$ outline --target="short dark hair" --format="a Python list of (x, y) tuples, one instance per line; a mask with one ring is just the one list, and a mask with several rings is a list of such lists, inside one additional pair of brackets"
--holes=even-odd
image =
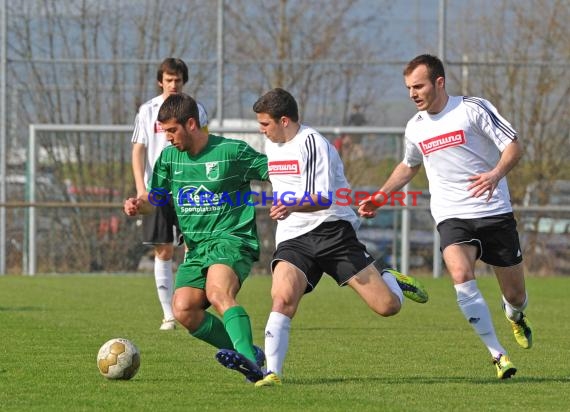
[(160, 122), (165, 122), (174, 118), (176, 122), (183, 125), (190, 118), (195, 119), (199, 128), (199, 113), (196, 101), (190, 96), (184, 93), (176, 93), (167, 97), (161, 106), (158, 113), (157, 120)]
[(443, 64), (441, 60), (437, 57), (433, 55), (427, 54), (423, 54), (416, 57), (409, 62), (405, 67), (403, 71), (403, 75), (407, 76), (419, 66), (424, 65), (427, 67), (430, 80), (434, 85), (437, 78), (441, 77), (445, 78), (445, 73)]
[(182, 75), (183, 84), (186, 84), (189, 78), (188, 72), (188, 68), (184, 61), (178, 58), (174, 58), (170, 57), (163, 60), (157, 71), (157, 81), (162, 83), (163, 75), (164, 73), (171, 74), (178, 74)]
[(299, 118), (298, 107), (296, 100), (289, 92), (281, 88), (274, 88), (259, 98), (253, 105), (253, 111), (256, 113), (265, 113), (275, 120), (279, 119), (283, 116), (289, 117), (292, 121), (297, 122)]

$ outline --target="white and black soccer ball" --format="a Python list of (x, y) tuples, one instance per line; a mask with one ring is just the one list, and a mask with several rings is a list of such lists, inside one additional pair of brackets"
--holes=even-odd
[(97, 365), (100, 372), (105, 378), (112, 379), (118, 379), (127, 380), (133, 378), (136, 374), (140, 366), (140, 354), (138, 349), (132, 342), (127, 339), (121, 338), (113, 338), (103, 344), (99, 350), (97, 357)]

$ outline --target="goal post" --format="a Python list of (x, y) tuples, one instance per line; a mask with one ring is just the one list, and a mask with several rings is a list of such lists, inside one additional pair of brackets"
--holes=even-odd
[[(26, 220), (22, 257), (23, 272), (28, 275), (35, 275), (38, 271), (38, 208), (48, 209), (75, 210), (92, 208), (101, 209), (119, 209), (124, 198), (131, 193), (119, 190), (119, 195), (107, 196), (108, 202), (100, 202), (97, 197), (87, 201), (59, 201), (38, 198), (38, 182), (46, 163), (55, 159), (68, 174), (72, 171), (84, 176), (90, 173), (79, 170), (86, 165), (90, 165), (96, 173), (104, 173), (94, 163), (109, 164), (116, 168), (119, 163), (124, 166), (120, 174), (115, 171), (105, 179), (94, 180), (107, 184), (114, 185), (120, 176), (122, 188), (126, 187), (126, 174), (130, 180), (132, 173), (130, 166), (130, 140), (133, 129), (133, 125), (31, 124), (29, 128), (29, 135), (26, 158), (26, 173), (27, 195), (25, 200)], [(370, 137), (369, 142), (388, 138), (395, 143), (385, 149), (363, 148), (366, 156), (388, 156), (397, 160), (401, 159), (403, 128), (396, 127), (317, 127), (323, 135), (332, 140), (347, 135), (360, 139), (364, 136)], [(235, 119), (224, 120), (221, 126), (214, 118), (209, 125), (209, 132), (247, 141), (253, 147), (262, 152), (265, 137), (260, 133), (257, 123), (251, 120)], [(406, 207), (394, 207), (401, 213), (401, 224), (399, 228), (399, 235), (393, 234), (394, 242), (399, 237), (398, 246), (393, 248), (393, 254), (399, 248), (398, 265), (403, 272), (408, 272), (410, 265), (410, 210)], [(435, 277), (441, 275), (441, 267), (439, 263), (439, 247), (437, 233), (433, 231), (433, 273)], [(102, 136), (106, 134), (118, 147), (111, 149), (105, 147), (111, 144)], [(93, 236), (92, 229), (83, 229), (84, 236)], [(46, 150), (44, 139), (54, 139)], [(381, 183), (370, 181), (366, 184), (375, 186)], [(61, 248), (66, 247), (62, 241)], [(87, 190), (83, 187), (76, 190)], [(60, 146), (64, 144), (74, 147)], [(50, 133), (56, 134), (49, 138)]]

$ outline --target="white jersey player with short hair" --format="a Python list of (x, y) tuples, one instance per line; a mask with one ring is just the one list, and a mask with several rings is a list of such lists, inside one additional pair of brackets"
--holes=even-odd
[(429, 299), (426, 291), (418, 281), (394, 270), (381, 268), (358, 239), (356, 233), (359, 220), (349, 205), (343, 205), (334, 198), (339, 190), (349, 188), (341, 159), (336, 149), (316, 130), (300, 123), (297, 101), (289, 92), (280, 88), (275, 88), (262, 95), (253, 106), (261, 131), (266, 137), (266, 149), (269, 177), (273, 187), (273, 203), (269, 210), (270, 218), (277, 221), (276, 247), (271, 264), (272, 276), (272, 308), (267, 321), (265, 332), (265, 349), (268, 373), (254, 385), (258, 387), (280, 385), (284, 362), (288, 349), (291, 323), (303, 296), (313, 291), (325, 273), (340, 286), (347, 285), (355, 291), (372, 310), (381, 316), (391, 316), (400, 312), (404, 295), (417, 302), (424, 303)]
[[(494, 270), (502, 294), (501, 304), (519, 347), (530, 349), (533, 343), (532, 329), (524, 312), (528, 303), (517, 223), (512, 210), (506, 176), (516, 166), (523, 154), (522, 144), (513, 128), (489, 101), (479, 97), (449, 96), (446, 90), (446, 82), (444, 64), (437, 56), (422, 54), (411, 60), (403, 70), (404, 81), (410, 97), (418, 111), (407, 124), (405, 132), (405, 153), (403, 161), (395, 167), (390, 176), (379, 189), (384, 192), (394, 192), (409, 183), (418, 172), (422, 163), (425, 167), (431, 196), (431, 212), (437, 224), (441, 251), (456, 293), (458, 305), (466, 320), (490, 353), (499, 379), (511, 378), (517, 370), (497, 336), (488, 306), (478, 286), (476, 278), (476, 264), (479, 259)], [(360, 203), (359, 214), (367, 218), (375, 216), (378, 205), (372, 197)]]
[[(152, 175), (152, 171), (156, 161), (163, 149), (169, 144), (161, 126), (157, 121), (158, 112), (165, 99), (172, 94), (180, 93), (188, 80), (188, 68), (185, 62), (179, 58), (169, 57), (164, 59), (158, 68), (156, 77), (157, 85), (162, 91), (160, 95), (146, 102), (140, 106), (135, 119), (134, 131), (131, 139), (132, 145), (132, 168), (137, 197), (143, 196), (150, 191), (149, 185)], [(154, 272), (157, 291), (164, 317), (159, 330), (170, 330), (175, 329), (176, 325), (172, 309), (173, 281), (172, 261), (174, 254), (174, 241), (180, 244), (181, 240), (176, 216), (173, 208), (166, 205), (156, 209), (154, 213), (142, 216), (142, 244), (153, 245), (154, 257)], [(205, 112), (201, 107), (200, 116), (201, 127), (207, 123), (207, 116), (204, 117), (206, 123), (202, 123), (202, 117)]]
[[(143, 144), (146, 148), (146, 158), (144, 176), (145, 184), (148, 186), (152, 177), (152, 170), (157, 159), (164, 148), (170, 144), (165, 137), (164, 132), (160, 124), (156, 119), (160, 108), (165, 99), (163, 95), (159, 95), (141, 105), (137, 114), (135, 121), (135, 126), (131, 142)], [(201, 128), (207, 128), (208, 124), (208, 119), (206, 111), (202, 104), (198, 103), (199, 115)], [(149, 131), (153, 131), (152, 135)]]
[(343, 165), (336, 149), (321, 134), (311, 127), (300, 125), (299, 131), (293, 139), (284, 143), (275, 143), (267, 139), (265, 148), (268, 159), (268, 168), (274, 194), (282, 201), (289, 199), (305, 199), (309, 205), (311, 193), (321, 195), (317, 202), (325, 204), (331, 203), (331, 207), (310, 213), (294, 212), (288, 217), (286, 223), (278, 223), (276, 234), (276, 246), (282, 241), (297, 237), (311, 231), (325, 221), (346, 220), (357, 230), (360, 221), (350, 206), (339, 206), (334, 198), (338, 189), (350, 187), (344, 175)]
[(406, 148), (403, 162), (410, 167), (418, 166), (423, 160), (428, 179), (431, 196), (431, 211), (436, 223), (452, 217), (467, 219), (496, 215), (512, 211), (507, 181), (505, 177), (500, 180), (497, 187), (488, 201), (485, 197), (473, 197), (467, 189), (470, 183), (469, 177), (491, 170), (499, 160), (500, 154), (508, 144), (517, 139), (515, 131), (490, 102), (479, 97), (450, 96), (445, 108), (437, 114), (430, 114), (426, 111), (419, 111), (407, 124), (405, 131), (405, 140)]

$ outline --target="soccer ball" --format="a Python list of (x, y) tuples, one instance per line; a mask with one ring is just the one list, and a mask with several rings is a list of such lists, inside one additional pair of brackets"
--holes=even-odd
[(103, 376), (109, 379), (117, 379), (128, 380), (135, 376), (140, 366), (140, 353), (134, 344), (127, 339), (121, 338), (114, 338), (104, 343), (99, 350), (97, 357), (97, 365), (100, 372)]

